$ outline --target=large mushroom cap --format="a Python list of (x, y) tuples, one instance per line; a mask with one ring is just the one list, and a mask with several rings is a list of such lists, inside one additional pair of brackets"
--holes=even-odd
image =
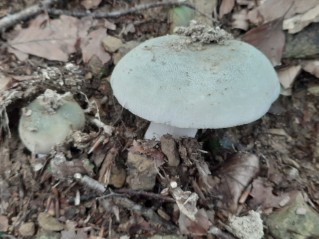
[(182, 128), (224, 128), (249, 123), (265, 115), (273, 101), (279, 96), (280, 88), (276, 73), (268, 59), (258, 50), (249, 44), (235, 40), (227, 40), (222, 44), (212, 44), (202, 45), (189, 43), (189, 37), (178, 35), (169, 35), (149, 40), (139, 45), (122, 58), (115, 68), (111, 77), (111, 83), (114, 93), (120, 104), (136, 115), (151, 121)]

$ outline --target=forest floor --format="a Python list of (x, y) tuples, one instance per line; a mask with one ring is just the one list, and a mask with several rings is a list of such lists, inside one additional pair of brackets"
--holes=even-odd
[[(226, 0), (219, 1), (197, 0), (186, 2), (158, 2), (147, 0), (74, 0), (70, 1), (48, 0), (15, 0), (0, 2), (0, 161), (0, 238), (100, 239), (107, 238), (236, 238), (244, 239), (273, 238), (319, 238), (319, 41), (318, 4), (316, 0), (295, 1), (289, 0), (268, 0), (264, 1)], [(171, 33), (174, 27), (193, 19), (208, 25), (217, 25), (230, 32), (237, 38), (254, 45), (266, 55), (276, 69), (281, 85), (281, 94), (264, 117), (250, 124), (224, 129), (200, 129), (195, 138), (175, 139), (168, 135), (159, 141), (142, 139), (149, 122), (136, 116), (121, 106), (113, 95), (109, 80), (115, 65), (127, 52), (145, 40)], [(32, 154), (19, 138), (19, 122), (24, 107), (48, 89), (61, 93), (69, 92), (85, 111), (86, 123), (83, 130), (76, 131), (47, 154)]]

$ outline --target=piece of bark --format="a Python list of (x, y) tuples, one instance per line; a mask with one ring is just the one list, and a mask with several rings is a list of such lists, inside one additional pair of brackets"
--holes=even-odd
[(164, 153), (168, 160), (168, 164), (169, 166), (173, 166), (175, 167), (179, 165), (180, 161), (179, 153), (178, 152), (177, 145), (172, 136), (168, 135), (165, 135), (160, 138), (161, 143), (161, 148), (163, 153)]

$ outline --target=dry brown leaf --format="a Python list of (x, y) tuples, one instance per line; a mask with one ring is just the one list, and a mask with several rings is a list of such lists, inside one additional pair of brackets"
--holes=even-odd
[(279, 196), (274, 195), (272, 191), (274, 189), (270, 186), (266, 186), (266, 180), (263, 178), (259, 177), (253, 181), (253, 188), (250, 194), (252, 198), (249, 203), (251, 207), (255, 208), (260, 207), (264, 208), (262, 209), (267, 209), (278, 208), (285, 205), (285, 204), (289, 202), (290, 197), (288, 193), (284, 193)]
[(219, 14), (219, 18), (221, 18), (225, 15), (231, 12), (233, 9), (235, 5), (235, 0), (222, 0), (221, 5), (220, 3)]
[(8, 47), (8, 52), (14, 54), (16, 56), (18, 60), (23, 61), (27, 60), (29, 56), (28, 54), (22, 52), (11, 47)]
[(255, 8), (248, 13), (249, 20), (253, 23), (256, 24), (266, 23), (282, 17), (285, 15), (286, 19), (291, 17), (297, 13), (303, 13), (313, 8), (318, 4), (318, 0), (305, 0), (301, 1), (291, 0), (266, 0), (268, 1), (263, 1), (261, 5)]
[(301, 70), (301, 66), (299, 65), (295, 65), (297, 66), (288, 66), (284, 68), (278, 70), (277, 73), (279, 80), (284, 89), (288, 89), (292, 88), (292, 85), (294, 81), (300, 72)]
[(9, 77), (1, 72), (0, 73), (0, 93), (4, 91), (8, 88), (9, 85), (12, 80), (11, 77)]
[(94, 9), (98, 7), (102, 0), (83, 0), (82, 2), (81, 0), (81, 4), (85, 9), (89, 10), (90, 9)]
[(77, 27), (79, 20), (76, 18), (62, 15), (59, 19), (49, 20), (47, 15), (43, 14), (37, 17), (36, 19), (32, 20), (28, 28), (21, 29), (18, 33), (14, 39), (8, 41), (9, 45), (16, 50), (21, 52), (45, 58), (51, 60), (63, 61), (66, 62), (70, 53), (74, 53), (76, 49), (75, 50), (75, 45), (78, 38), (77, 35), (78, 27)]
[(310, 24), (314, 22), (319, 22), (319, 3), (317, 6), (313, 8), (302, 14), (297, 15), (291, 18), (284, 20), (283, 24), (283, 28), (284, 30), (288, 30), (289, 33), (293, 34), (299, 32), (303, 29)]
[(198, 195), (189, 191), (183, 191), (181, 188), (177, 187), (171, 189), (171, 193), (176, 202), (181, 214), (183, 214), (189, 218), (189, 219), (193, 220), (197, 219), (195, 215), (197, 214), (198, 210), (196, 206), (198, 198)]
[(267, 0), (262, 2), (264, 3), (259, 6), (260, 7), (255, 8), (248, 13), (248, 17), (250, 21), (251, 22), (257, 25), (269, 22), (282, 17), (291, 6), (293, 4), (294, 0)]
[(199, 174), (198, 179), (198, 185), (199, 185), (201, 190), (204, 191), (208, 192), (212, 190), (213, 189), (215, 185), (219, 183), (219, 180), (216, 180), (216, 178), (213, 178), (209, 169), (209, 168), (208, 164), (204, 161), (203, 160), (201, 161), (195, 162), (198, 173)]
[(302, 63), (304, 63), (303, 70), (317, 77), (318, 79), (319, 77), (319, 60), (312, 60), (310, 61), (306, 61)]
[(107, 36), (106, 31), (107, 30), (103, 28), (99, 28), (89, 33), (85, 39), (81, 42), (82, 57), (84, 62), (87, 63), (94, 56), (98, 57), (101, 61), (104, 64), (110, 61), (111, 57), (103, 48), (102, 43), (103, 39)]
[(238, 202), (243, 190), (247, 187), (248, 183), (256, 176), (259, 171), (259, 160), (257, 156), (253, 154), (245, 153), (238, 153), (233, 157), (226, 161), (225, 165), (220, 169), (220, 178), (221, 182), (216, 187), (213, 192), (216, 196), (221, 198), (221, 208), (233, 213), (237, 210)]
[(195, 220), (190, 220), (188, 217), (181, 213), (178, 221), (179, 225), (179, 228), (181, 233), (187, 235), (198, 236), (207, 235), (208, 228), (209, 229), (212, 225), (212, 224), (208, 219), (207, 213), (204, 209), (200, 209), (195, 215)]
[(168, 160), (168, 165), (171, 166), (176, 167), (179, 165), (180, 161), (179, 153), (178, 152), (177, 145), (174, 139), (171, 135), (163, 135), (160, 139), (161, 145), (161, 149), (163, 153), (164, 153)]
[(262, 25), (258, 27), (254, 28), (243, 35), (241, 39), (244, 41), (253, 45), (265, 54), (274, 66), (280, 65), (285, 42), (285, 35), (281, 28), (283, 19), (278, 19), (271, 22)]

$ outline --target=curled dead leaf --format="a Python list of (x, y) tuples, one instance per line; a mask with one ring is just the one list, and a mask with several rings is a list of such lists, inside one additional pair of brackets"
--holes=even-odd
[(222, 0), (221, 5), (220, 3), (219, 14), (219, 18), (221, 18), (225, 15), (231, 12), (233, 9), (235, 5), (235, 0)]
[(285, 43), (285, 35), (282, 29), (282, 25), (283, 19), (278, 19), (271, 22), (262, 25), (258, 27), (254, 28), (243, 35), (241, 39), (244, 41), (253, 45), (265, 54), (274, 66), (280, 65), (284, 47)]

